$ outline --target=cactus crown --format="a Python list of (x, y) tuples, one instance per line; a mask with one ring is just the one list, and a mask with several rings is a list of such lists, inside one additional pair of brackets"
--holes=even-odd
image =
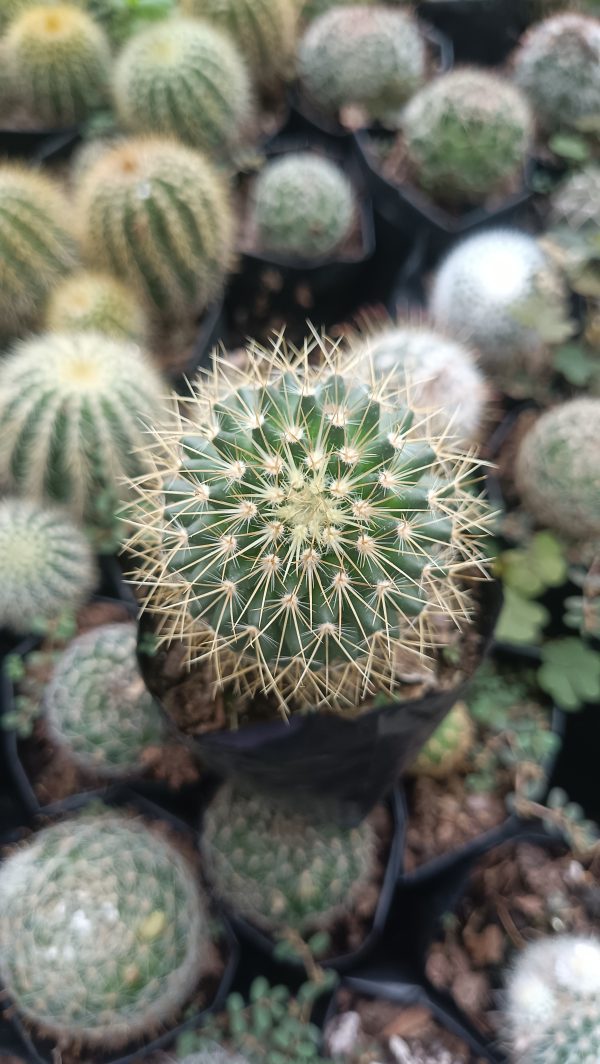
[(122, 283), (108, 274), (80, 270), (68, 277), (56, 287), (50, 298), (46, 313), (45, 325), (49, 332), (97, 332), (114, 338), (143, 342), (146, 336), (148, 328), (146, 317), (135, 295)]
[(0, 968), (3, 984), (20, 1014), (43, 1031), (63, 1041), (72, 1040), (107, 1047), (122, 1045), (170, 1021), (190, 996), (209, 964), (210, 948), (207, 907), (193, 871), (173, 845), (139, 821), (117, 813), (105, 811), (46, 827), (6, 860), (0, 870)]
[(0, 501), (0, 584), (2, 591), (0, 598), (0, 626), (19, 633), (27, 633), (39, 622), (56, 619), (62, 611), (76, 608), (84, 602), (95, 586), (97, 575), (90, 545), (82, 532), (75, 526), (67, 515), (55, 510), (44, 509), (27, 500), (6, 498)]
[(590, 164), (580, 170), (574, 171), (566, 180), (561, 183), (551, 197), (551, 217), (553, 224), (566, 225), (574, 231), (590, 226), (600, 231), (600, 165)]
[(210, 20), (229, 33), (247, 60), (254, 77), (261, 84), (267, 87), (280, 80), (289, 78), (296, 36), (296, 0), (182, 0), (181, 7), (187, 14)]
[[(137, 485), (143, 507), (139, 552), (142, 560), (139, 576), (149, 610), (156, 613), (161, 640), (184, 639), (191, 661), (211, 659), (221, 683), (234, 681), (247, 693), (268, 692), (284, 707), (356, 708), (377, 691), (398, 691), (395, 657), (398, 647), (436, 645), (428, 625), (430, 610), (441, 611), (461, 625), (470, 614), (471, 602), (460, 586), (460, 573), (479, 561), (484, 504), (467, 488), (478, 462), (455, 453), (411, 411), (406, 387), (371, 377), (367, 384), (346, 355), (328, 341), (306, 341), (301, 349), (288, 349), (280, 337), (270, 351), (253, 345), (247, 352), (248, 368), (234, 381), (229, 366), (217, 359), (213, 375), (201, 380), (188, 406), (189, 413), (168, 442), (171, 456), (153, 479)], [(148, 554), (144, 544), (153, 521), (157, 549)]]
[(159, 708), (145, 687), (137, 665), (136, 652), (136, 629), (134, 625), (113, 624), (101, 626), (75, 638), (58, 661), (44, 695), (45, 717), (52, 735), (61, 745), (66, 745), (75, 761), (103, 776), (121, 776), (140, 768), (144, 748), (163, 744), (164, 735)]

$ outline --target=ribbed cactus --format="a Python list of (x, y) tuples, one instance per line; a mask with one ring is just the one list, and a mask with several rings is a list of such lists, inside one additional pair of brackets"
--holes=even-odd
[(250, 120), (253, 105), (250, 81), (243, 59), (228, 36), (207, 22), (193, 19), (173, 18), (157, 23), (134, 37), (124, 49), (117, 64), (114, 93), (118, 116), (125, 127), (135, 132), (173, 135), (184, 142), (218, 155), (226, 154), (240, 140), (244, 126)]
[(233, 220), (225, 181), (201, 154), (185, 146), (158, 138), (127, 140), (107, 152), (84, 174), (79, 192), (79, 214), (85, 249), (91, 262), (119, 276), (133, 286), (152, 309), (164, 319), (201, 312), (220, 292), (232, 258)]
[(576, 231), (588, 226), (600, 231), (600, 165), (590, 164), (580, 170), (574, 170), (558, 187), (551, 197), (551, 221), (556, 225), (565, 225)]
[(600, 109), (600, 20), (580, 14), (564, 12), (534, 25), (522, 38), (513, 60), (515, 81), (528, 95), (539, 124), (547, 133), (562, 129), (577, 129), (580, 123), (587, 119), (596, 119)]
[(85, 118), (108, 100), (111, 59), (109, 44), (102, 30), (87, 13), (72, 5), (63, 4), (55, 7), (43, 5), (26, 9), (8, 28), (6, 42), (19, 76), (18, 89), (20, 98), (33, 117), (49, 127), (65, 126)]
[(75, 246), (67, 222), (69, 211), (68, 205), (59, 188), (51, 179), (19, 165), (0, 165), (0, 336), (25, 332), (39, 321), (48, 293), (75, 263)]
[(293, 57), (296, 33), (296, 0), (181, 0), (181, 7), (186, 14), (207, 19), (229, 33), (245, 57), (255, 79), (264, 86), (269, 87), (281, 80), (288, 80), (293, 70)]
[(472, 748), (475, 736), (475, 727), (465, 702), (457, 702), (425, 745), (410, 769), (410, 774), (417, 777), (424, 776), (436, 779), (446, 779), (465, 765), (467, 756)]
[(209, 967), (211, 950), (207, 907), (194, 872), (173, 844), (141, 822), (120, 813), (106, 811), (58, 823), (43, 830), (7, 858), (0, 868), (0, 970), (3, 986), (21, 1016), (60, 1042), (80, 1042), (106, 1050), (142, 1037), (172, 1021), (196, 988), (202, 973)]
[(126, 492), (121, 481), (127, 475), (136, 477), (145, 471), (146, 461), (139, 452), (148, 438), (148, 426), (165, 418), (165, 386), (156, 371), (137, 346), (92, 333), (43, 335), (21, 344), (0, 365), (0, 433), (5, 441), (0, 453), (0, 479), (34, 498), (47, 498), (66, 504), (72, 512), (94, 527), (111, 526)]
[(518, 956), (513, 971), (508, 978), (505, 1024), (512, 1064), (596, 1064), (600, 1059), (600, 941), (576, 935), (564, 935), (553, 938), (545, 938), (527, 945)]
[(144, 312), (136, 296), (125, 284), (108, 274), (79, 270), (68, 277), (57, 286), (52, 293), (46, 311), (44, 327), (50, 332), (79, 332), (92, 331), (118, 339), (135, 341), (143, 343), (148, 333), (148, 323)]
[(0, 503), (0, 628), (5, 627), (18, 634), (30, 632), (37, 623), (56, 619), (62, 611), (75, 609), (85, 601), (96, 585), (97, 575), (90, 545), (84, 535), (68, 516), (57, 510), (42, 508), (27, 500), (5, 497)]
[(568, 538), (583, 541), (596, 539), (600, 534), (600, 465), (598, 458), (600, 451), (600, 398), (582, 398), (568, 401), (547, 411), (539, 417), (523, 440), (519, 450), (516, 467), (516, 481), (523, 505), (539, 525), (556, 531)]
[(331, 821), (305, 818), (300, 812), (280, 808), (268, 795), (240, 790), (226, 784), (205, 813), (202, 840), (206, 867), (216, 894), (233, 912), (261, 928), (272, 931), (290, 929), (303, 933), (330, 925), (335, 918), (352, 909), (353, 901), (372, 879), (375, 859), (375, 840), (372, 827), (366, 819), (356, 828), (343, 828)]
[(170, 441), (170, 457), (163, 464), (157, 454), (157, 482), (140, 485), (142, 539), (152, 529), (159, 544), (151, 567), (141, 566), (138, 580), (163, 641), (183, 639), (191, 660), (209, 659), (223, 684), (234, 683), (250, 696), (263, 692), (285, 709), (326, 708), (353, 711), (376, 692), (398, 692), (396, 653), (426, 637), (430, 611), (450, 613), (460, 627), (470, 614), (470, 598), (460, 590), (460, 573), (479, 557), (485, 507), (466, 486), (478, 463), (458, 456), (409, 409), (402, 384), (366, 383), (347, 355), (326, 340), (291, 351), (278, 339), (269, 350), (252, 345), (247, 352), (247, 368), (233, 382), (228, 364), (217, 363), (214, 375), (199, 381), (185, 420)]
[(521, 91), (505, 79), (483, 70), (465, 68), (453, 71), (433, 80), (412, 97), (402, 115), (402, 132), (411, 171), (416, 183), (436, 200), (445, 204), (481, 203), (489, 197), (507, 190), (519, 180), (530, 146), (533, 123), (528, 103)]
[(414, 17), (409, 13), (380, 6), (370, 7), (365, 4), (331, 9), (310, 24), (299, 45), (299, 75), (303, 88), (312, 101), (325, 112), (334, 113), (345, 105), (361, 105), (372, 119), (383, 118), (400, 107), (425, 82), (427, 65), (425, 45)]
[(350, 233), (356, 217), (356, 205), (352, 187), (340, 167), (327, 159), (310, 152), (299, 152), (286, 155), (267, 164), (256, 180), (253, 199), (253, 219), (260, 245), (266, 250), (309, 259), (332, 254)]
[(58, 744), (67, 748), (70, 755), (77, 763), (101, 776), (125, 776), (140, 768), (142, 752), (149, 746), (160, 746), (164, 741), (164, 731), (159, 708), (146, 689), (138, 668), (136, 654), (136, 629), (134, 625), (111, 624), (101, 626), (75, 638), (58, 661), (44, 695), (44, 712), (50, 733)]

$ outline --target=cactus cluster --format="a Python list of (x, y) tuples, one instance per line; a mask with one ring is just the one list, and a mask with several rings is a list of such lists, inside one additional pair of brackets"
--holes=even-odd
[(110, 275), (83, 270), (78, 270), (61, 282), (52, 292), (46, 310), (44, 326), (50, 332), (95, 332), (118, 339), (143, 343), (148, 333), (148, 324), (143, 310), (135, 294), (124, 284)]
[(39, 623), (56, 619), (64, 610), (75, 609), (85, 601), (96, 584), (97, 574), (90, 545), (83, 534), (68, 516), (57, 510), (43, 508), (27, 500), (5, 497), (0, 503), (0, 628), (5, 627), (16, 633), (28, 633)]
[(91, 261), (131, 284), (154, 312), (165, 319), (201, 312), (220, 292), (232, 258), (233, 222), (227, 188), (223, 179), (200, 153), (176, 142), (157, 138), (135, 138), (106, 151), (83, 176), (79, 191), (79, 215), (84, 247)]
[(77, 1042), (109, 1049), (141, 1037), (174, 1019), (196, 987), (203, 972), (209, 966), (211, 947), (207, 906), (192, 869), (172, 844), (137, 819), (103, 810), (47, 827), (7, 858), (0, 868), (0, 973), (4, 988), (21, 1016), (62, 1043)]
[(515, 54), (513, 63), (515, 81), (528, 95), (540, 126), (548, 133), (564, 129), (577, 129), (587, 119), (597, 120), (600, 109), (600, 19), (574, 13), (564, 12), (534, 25), (523, 37)]
[(516, 481), (524, 508), (542, 526), (556, 531), (569, 539), (583, 541), (596, 541), (600, 536), (600, 467), (598, 460), (600, 449), (600, 398), (582, 398), (568, 401), (542, 414), (524, 438), (519, 450), (516, 467)]
[(338, 165), (312, 152), (289, 153), (267, 164), (256, 180), (253, 198), (253, 220), (259, 243), (265, 250), (310, 259), (332, 254), (347, 237), (357, 216), (353, 188)]
[(181, 0), (181, 7), (186, 14), (211, 21), (229, 34), (236, 43), (247, 62), (254, 78), (265, 87), (271, 87), (279, 81), (288, 79), (293, 62), (297, 21), (296, 0)]
[(402, 113), (402, 135), (413, 177), (420, 187), (437, 201), (448, 205), (479, 204), (489, 197), (511, 188), (520, 178), (530, 145), (532, 130), (532, 118), (527, 100), (520, 90), (505, 79), (483, 70), (465, 68), (453, 71), (433, 80), (413, 96)]
[(343, 106), (358, 105), (365, 109), (371, 119), (384, 119), (395, 112), (425, 82), (427, 66), (426, 49), (416, 21), (410, 13), (381, 6), (371, 7), (363, 4), (332, 9), (313, 21), (300, 41), (298, 59), (300, 80), (305, 93), (320, 110), (334, 114)]
[(125, 776), (140, 768), (142, 752), (148, 747), (162, 745), (164, 736), (159, 707), (147, 690), (138, 668), (136, 654), (136, 629), (134, 625), (111, 624), (98, 627), (75, 638), (58, 661), (44, 695), (45, 718), (51, 734), (56, 742), (66, 747), (75, 762), (101, 776)]
[(475, 738), (475, 727), (467, 705), (463, 702), (457, 702), (424, 746), (410, 769), (411, 776), (424, 776), (441, 780), (445, 779), (465, 766)]
[(328, 927), (337, 916), (352, 909), (353, 901), (373, 878), (375, 844), (372, 826), (366, 819), (356, 828), (344, 828), (326, 819), (307, 818), (300, 812), (283, 809), (267, 795), (247, 792), (228, 784), (220, 790), (205, 814), (202, 841), (206, 862), (216, 894), (235, 913), (261, 928), (270, 931), (292, 930), (305, 934), (319, 927)]
[(575, 170), (561, 183), (552, 195), (550, 203), (551, 211), (551, 221), (556, 225), (565, 225), (576, 232), (588, 226), (600, 231), (600, 165), (591, 163), (580, 170)]

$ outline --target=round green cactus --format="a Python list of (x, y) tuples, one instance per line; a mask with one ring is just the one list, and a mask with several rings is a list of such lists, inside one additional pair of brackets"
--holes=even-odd
[(56, 287), (51, 296), (46, 310), (45, 327), (49, 332), (95, 332), (118, 339), (135, 341), (143, 343), (148, 333), (148, 323), (144, 312), (135, 294), (124, 284), (108, 274), (96, 273), (92, 271), (79, 270), (68, 277)]
[(356, 205), (352, 186), (338, 166), (328, 160), (310, 152), (299, 152), (286, 155), (267, 164), (257, 179), (254, 191), (253, 218), (260, 244), (266, 250), (309, 259), (332, 254), (349, 234), (356, 218)]
[(473, 745), (475, 734), (475, 728), (467, 706), (464, 702), (457, 702), (430, 738), (411, 767), (410, 772), (412, 776), (425, 776), (435, 779), (446, 779), (464, 766), (466, 758)]
[(551, 220), (556, 225), (565, 225), (576, 231), (589, 226), (600, 231), (600, 165), (590, 164), (580, 170), (575, 170), (558, 187), (551, 197)]
[(580, 14), (564, 12), (536, 24), (524, 35), (514, 56), (514, 76), (517, 84), (527, 93), (540, 126), (547, 132), (576, 129), (587, 119), (595, 119), (600, 111), (600, 20)]
[(117, 65), (114, 90), (117, 112), (123, 125), (133, 131), (174, 135), (182, 141), (215, 154), (224, 154), (239, 141), (253, 110), (250, 81), (242, 58), (228, 37), (209, 23), (194, 19), (174, 18), (158, 23), (135, 36), (123, 50)]
[(209, 20), (230, 34), (247, 61), (254, 77), (261, 85), (268, 87), (279, 81), (289, 79), (292, 66), (296, 34), (296, 0), (181, 0), (181, 7), (186, 14)]
[(327, 927), (340, 915), (352, 909), (352, 903), (373, 877), (375, 858), (375, 842), (373, 828), (366, 819), (356, 828), (341, 828), (333, 821), (309, 819), (295, 811), (283, 809), (267, 795), (242, 791), (226, 784), (205, 813), (202, 840), (206, 863), (216, 894), (233, 912), (265, 930), (276, 931), (291, 929), (304, 934), (319, 927)]
[(147, 426), (165, 419), (165, 385), (139, 347), (94, 333), (47, 334), (22, 343), (0, 364), (0, 432), (6, 442), (0, 454), (0, 479), (33, 498), (48, 498), (65, 504), (76, 515), (97, 529), (114, 525), (116, 512), (126, 497), (122, 481), (125, 475), (136, 477), (145, 471), (147, 464), (140, 450), (147, 441)]
[(138, 668), (136, 654), (136, 630), (134, 625), (111, 624), (101, 626), (75, 638), (58, 661), (44, 695), (44, 712), (50, 733), (58, 744), (67, 747), (70, 755), (77, 763), (101, 776), (125, 776), (141, 767), (141, 756), (147, 747), (163, 745), (164, 733), (159, 707), (146, 689)]
[(30, 632), (37, 623), (56, 619), (62, 611), (75, 609), (85, 601), (94, 588), (98, 577), (90, 545), (84, 535), (68, 516), (57, 510), (42, 508), (26, 499), (3, 498), (0, 503), (0, 628), (5, 627), (19, 634)]
[(233, 219), (225, 181), (201, 154), (183, 145), (159, 138), (140, 138), (126, 141), (104, 152), (83, 176), (79, 192), (79, 214), (85, 249), (91, 261), (133, 285), (151, 309), (164, 319), (199, 313), (220, 293), (232, 259), (233, 239)]
[(532, 119), (528, 103), (521, 91), (506, 80), (487, 71), (467, 68), (453, 71), (435, 79), (413, 96), (402, 114), (402, 135), (412, 173), (419, 186), (436, 200), (444, 204), (481, 203), (491, 196), (510, 188), (520, 177), (530, 146), (532, 131)]
[(568, 538), (583, 541), (596, 539), (600, 534), (600, 466), (598, 459), (600, 444), (600, 398), (583, 398), (569, 401), (549, 410), (539, 417), (521, 443), (516, 464), (516, 479), (523, 506), (540, 525), (556, 531)]
[(7, 32), (6, 44), (18, 73), (18, 91), (21, 99), (33, 117), (49, 127), (65, 126), (85, 118), (108, 100), (111, 62), (110, 47), (102, 30), (87, 13), (74, 6), (65, 4), (54, 7), (43, 5), (26, 9), (10, 26)]
[(312, 101), (323, 111), (333, 113), (347, 105), (361, 105), (372, 119), (382, 119), (399, 108), (425, 82), (427, 66), (425, 45), (414, 17), (406, 12), (379, 6), (371, 7), (363, 4), (332, 9), (313, 21), (306, 31), (299, 45), (299, 75), (303, 88)]
[(39, 1030), (62, 1042), (80, 1042), (106, 1050), (146, 1036), (148, 1032), (170, 1022), (188, 1000), (211, 961), (207, 905), (192, 869), (174, 846), (142, 822), (121, 814), (107, 811), (55, 824), (45, 829), (8, 857), (0, 868), (0, 973), (4, 987), (19, 1013)]
[(69, 212), (67, 203), (58, 186), (51, 179), (19, 165), (0, 165), (0, 335), (13, 335), (24, 332), (37, 324), (49, 292), (75, 264), (75, 244), (65, 220)]
[[(162, 641), (183, 640), (191, 661), (209, 660), (220, 680), (251, 696), (265, 693), (286, 710), (322, 707), (353, 712), (376, 692), (399, 693), (397, 653), (437, 643), (428, 621), (430, 609), (450, 613), (460, 627), (470, 614), (469, 596), (460, 590), (460, 571), (479, 556), (485, 505), (465, 487), (478, 462), (453, 453), (445, 437), (435, 435), (409, 407), (407, 393), (400, 383), (366, 382), (351, 358), (327, 341), (290, 351), (277, 339), (270, 351), (254, 345), (247, 350), (247, 367), (235, 380), (227, 363), (217, 363), (214, 374), (199, 381), (185, 421), (172, 439), (169, 458), (157, 454), (157, 481), (138, 487), (143, 508), (139, 530), (144, 542), (150, 522), (158, 544), (152, 567), (141, 566), (138, 580)], [(318, 347), (319, 365), (311, 365), (313, 349)]]

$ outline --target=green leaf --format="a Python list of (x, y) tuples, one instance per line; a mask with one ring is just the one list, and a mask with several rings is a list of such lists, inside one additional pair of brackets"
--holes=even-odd
[(538, 603), (523, 597), (508, 586), (505, 590), (504, 604), (496, 627), (495, 636), (498, 641), (525, 644), (537, 644), (541, 637), (542, 632), (549, 620), (549, 614), (545, 607)]
[(590, 148), (584, 137), (574, 134), (558, 133), (551, 137), (549, 141), (549, 146), (552, 152), (561, 157), (576, 162), (586, 162), (590, 156)]
[(516, 591), (521, 598), (538, 598), (547, 588), (559, 586), (566, 580), (568, 573), (568, 565), (561, 542), (549, 532), (544, 531), (533, 535), (526, 547), (505, 551), (500, 555), (496, 568), (505, 586)]
[(600, 654), (575, 637), (568, 637), (551, 641), (542, 647), (542, 664), (538, 672), (538, 681), (541, 688), (553, 698), (560, 707), (566, 710), (578, 710), (583, 703), (595, 701), (600, 697)]
[(568, 344), (556, 349), (553, 356), (554, 368), (570, 383), (577, 387), (582, 387), (588, 384), (600, 369), (600, 359), (582, 345), (576, 344)]

